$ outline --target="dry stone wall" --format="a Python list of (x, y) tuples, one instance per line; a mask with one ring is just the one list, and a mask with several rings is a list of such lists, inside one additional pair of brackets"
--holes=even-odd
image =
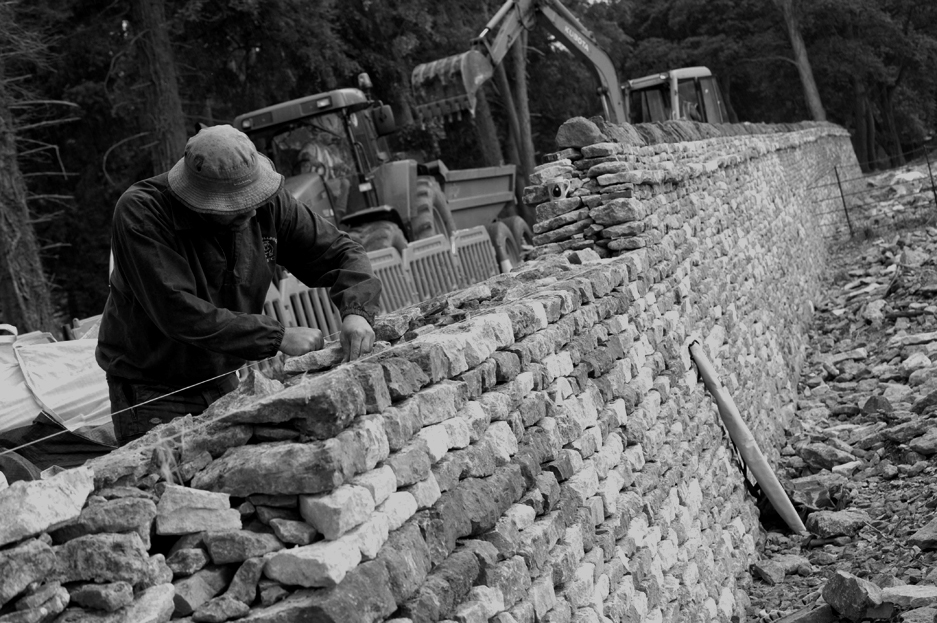
[[(810, 198), (802, 183), (824, 158), (853, 158), (846, 135), (831, 125), (762, 135), (624, 149), (624, 137), (583, 143), (543, 168), (529, 196), (547, 192), (556, 177), (575, 187), (571, 196), (591, 215), (631, 194), (628, 204), (646, 226), (610, 238), (589, 222), (589, 245), (559, 254), (571, 239), (558, 240), (536, 260), (470, 288), (378, 319), (379, 352), (352, 364), (340, 364), (337, 347), (250, 371), (238, 389), (197, 418), (180, 418), (110, 455), (36, 483), (15, 483), (0, 492), (0, 621), (195, 621), (476, 622), (728, 621), (745, 616), (749, 564), (755, 559), (759, 514), (747, 494), (711, 400), (697, 380), (685, 345), (698, 335), (769, 455), (779, 428), (789, 425), (806, 321), (824, 253), (810, 220)], [(689, 175), (604, 183), (587, 160), (612, 157), (646, 171), (687, 169)]]

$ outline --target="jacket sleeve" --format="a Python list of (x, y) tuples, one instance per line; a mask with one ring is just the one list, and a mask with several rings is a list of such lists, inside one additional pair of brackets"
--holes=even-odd
[(379, 310), (379, 299), (383, 285), (374, 274), (369, 260), (363, 247), (287, 193), (281, 191), (276, 200), (278, 237), (277, 262), (286, 268), (309, 287), (330, 287), (330, 297), (343, 317), (352, 314), (363, 316), (371, 325)]
[(195, 277), (186, 256), (181, 252), (172, 223), (163, 212), (147, 208), (147, 202), (156, 200), (125, 195), (119, 201), (114, 215), (112, 245), (121, 286), (128, 288), (155, 326), (170, 339), (207, 350), (248, 360), (260, 360), (276, 354), (283, 339), (284, 327), (274, 319), (264, 315), (238, 312), (216, 306), (197, 295)]

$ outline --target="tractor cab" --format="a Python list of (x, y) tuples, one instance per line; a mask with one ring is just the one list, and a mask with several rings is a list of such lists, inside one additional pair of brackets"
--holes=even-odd
[[(286, 188), (299, 200), (338, 226), (351, 215), (382, 206), (374, 184), (375, 172), (391, 160), (385, 136), (394, 131), (393, 115), (389, 107), (369, 99), (361, 89), (344, 88), (288, 101), (238, 116), (233, 125), (247, 134), (260, 152), (270, 158), (278, 172), (284, 175)], [(361, 86), (370, 86), (368, 81)]]
[(629, 122), (633, 124), (682, 119), (710, 123), (722, 123), (728, 121), (728, 116), (715, 78), (707, 67), (686, 67), (631, 80), (624, 85), (626, 114)]

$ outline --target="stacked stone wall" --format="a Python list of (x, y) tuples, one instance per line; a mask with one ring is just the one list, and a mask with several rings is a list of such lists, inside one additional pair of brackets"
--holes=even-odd
[[(117, 452), (37, 484), (17, 483), (0, 492), (0, 578), (0, 611), (63, 610), (61, 621), (104, 620), (100, 610), (113, 609), (115, 620), (227, 620), (258, 622), (327, 621), (469, 622), (728, 621), (745, 615), (748, 568), (757, 555), (758, 512), (748, 495), (711, 398), (699, 383), (687, 350), (688, 339), (699, 338), (770, 458), (780, 429), (789, 425), (810, 305), (825, 256), (804, 182), (821, 161), (853, 158), (847, 134), (832, 125), (647, 147), (628, 155), (620, 144), (598, 148), (645, 171), (677, 170), (664, 162), (685, 162), (687, 175), (631, 180), (628, 192), (644, 207), (643, 230), (614, 239), (591, 227), (589, 244), (562, 254), (565, 239), (507, 275), (378, 319), (379, 351), (358, 362), (340, 365), (337, 347), (250, 373), (238, 389), (198, 418), (179, 418)], [(588, 214), (627, 196), (585, 166), (590, 145), (544, 167), (528, 196), (546, 192), (557, 177), (569, 181)], [(630, 239), (629, 245), (595, 244)]]

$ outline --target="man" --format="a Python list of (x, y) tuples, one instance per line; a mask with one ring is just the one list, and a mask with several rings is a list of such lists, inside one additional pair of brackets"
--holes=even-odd
[(347, 361), (371, 351), (375, 336), (371, 327), (382, 288), (362, 247), (283, 190), (283, 178), (243, 133), (228, 125), (205, 128), (187, 142), (185, 154), (168, 172), (132, 185), (118, 200), (113, 220), (112, 245), (114, 264), (95, 357), (107, 376), (115, 434), (121, 445), (139, 437), (158, 424), (189, 413), (197, 414), (239, 384), (235, 371), (246, 362), (262, 360), (281, 352), (294, 357), (323, 347), (323, 335), (316, 329), (284, 326), (261, 312), (277, 264), (287, 268), (306, 285), (331, 288), (330, 295), (343, 317), (341, 340)]

